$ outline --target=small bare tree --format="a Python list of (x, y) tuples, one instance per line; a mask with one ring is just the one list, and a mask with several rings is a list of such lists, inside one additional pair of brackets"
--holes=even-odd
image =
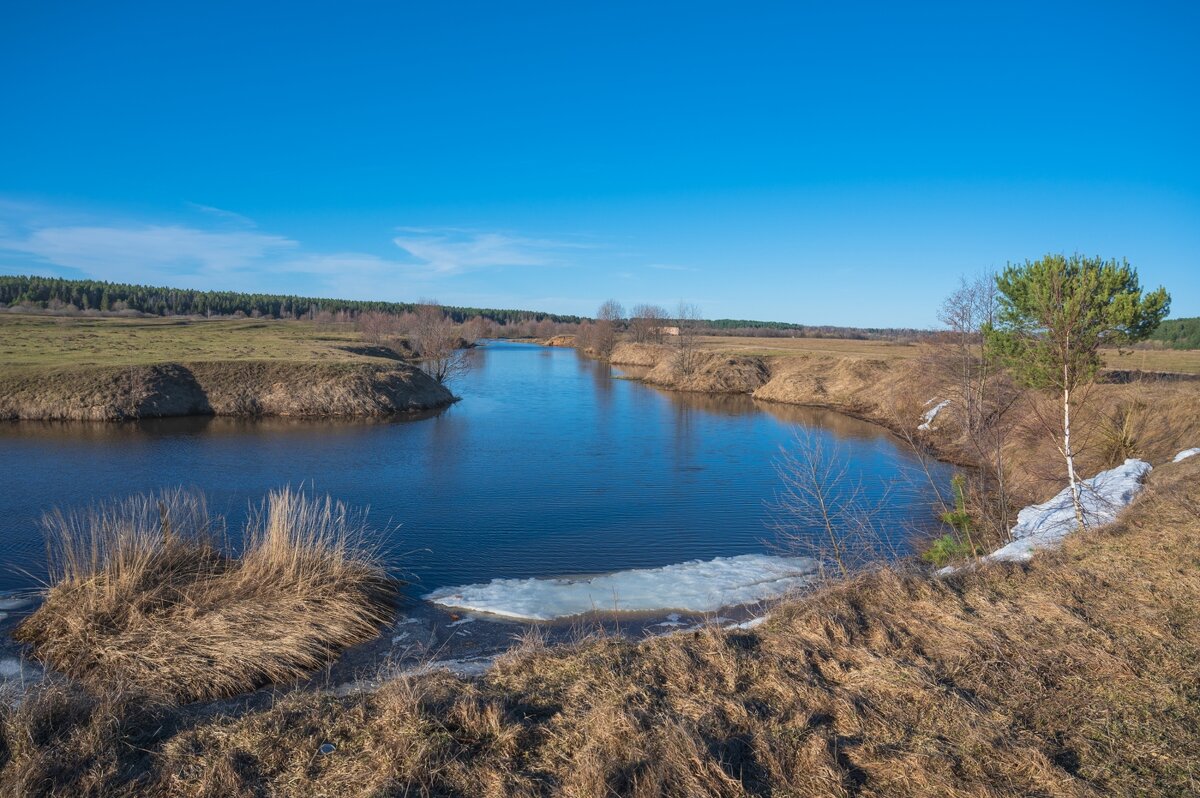
[(795, 432), (794, 444), (790, 449), (782, 447), (774, 466), (782, 484), (771, 506), (774, 515), (771, 525), (782, 548), (813, 558), (823, 579), (832, 576), (845, 578), (879, 560), (892, 550), (879, 519), (887, 500), (888, 486), (884, 486), (879, 498), (872, 500), (861, 482), (851, 478), (846, 457), (839, 448), (826, 446), (820, 434), (802, 425)]
[(445, 312), (441, 305), (432, 300), (423, 300), (416, 307), (412, 315), (411, 326), (412, 343), (421, 361), (421, 368), (438, 382), (444, 384), (467, 373), (471, 366), (464, 350), (459, 348), (461, 340), (454, 322)]
[(986, 389), (994, 368), (987, 349), (983, 345), (982, 329), (994, 324), (999, 307), (995, 273), (988, 273), (969, 280), (963, 277), (959, 287), (943, 302), (938, 317), (948, 328), (956, 355), (955, 376), (959, 394), (957, 398), (964, 429), (975, 433), (984, 423), (987, 415), (986, 404)]
[(674, 338), (674, 367), (677, 373), (688, 376), (694, 373), (699, 366), (700, 354), (698, 336), (699, 338), (701, 317), (699, 309), (696, 305), (680, 301), (677, 311), (677, 326)]
[(661, 343), (663, 339), (663, 329), (666, 325), (668, 314), (667, 310), (658, 305), (646, 304), (640, 304), (632, 308), (629, 325), (634, 342), (639, 343)]
[(597, 312), (597, 316), (593, 330), (591, 347), (597, 356), (607, 360), (611, 355), (616, 342), (617, 327), (620, 323), (624, 315), (624, 310), (620, 303), (615, 300), (611, 299), (601, 304)]
[(401, 329), (401, 321), (396, 315), (375, 311), (366, 311), (359, 314), (357, 321), (357, 326), (363, 338), (367, 343), (379, 346), (386, 345), (399, 336)]
[(483, 338), (488, 336), (489, 325), (487, 320), (481, 316), (476, 315), (464, 323), (462, 327), (462, 336), (467, 342), (472, 344)]

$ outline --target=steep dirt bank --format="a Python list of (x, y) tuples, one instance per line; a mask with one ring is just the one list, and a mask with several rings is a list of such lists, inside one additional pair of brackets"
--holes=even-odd
[(219, 361), (196, 363), (171, 363), (122, 367), (74, 367), (0, 377), (0, 419), (77, 420), (110, 421), (192, 415), (319, 417), (376, 416), (440, 407), (454, 401), (451, 393), (418, 369), (406, 364), (321, 363), (278, 361)]

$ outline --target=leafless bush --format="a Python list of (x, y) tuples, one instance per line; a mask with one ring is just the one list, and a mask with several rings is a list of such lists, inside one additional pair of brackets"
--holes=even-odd
[(826, 445), (820, 434), (803, 425), (796, 430), (792, 447), (782, 449), (774, 467), (782, 484), (771, 506), (774, 516), (771, 524), (781, 548), (812, 558), (819, 564), (820, 576), (845, 578), (895, 553), (880, 519), (890, 493), (889, 486), (883, 486), (879, 495), (873, 498), (860, 480), (851, 477), (846, 457), (839, 447)]
[(416, 308), (412, 317), (411, 328), (412, 342), (421, 360), (421, 367), (439, 383), (446, 383), (467, 373), (470, 369), (470, 361), (461, 347), (462, 342), (455, 324), (435, 300), (423, 300)]
[(684, 376), (691, 376), (699, 366), (702, 354), (699, 347), (700, 322), (702, 318), (699, 309), (696, 305), (680, 301), (677, 310), (677, 328), (672, 342), (674, 347), (673, 364), (676, 372)]
[(624, 315), (624, 310), (620, 303), (615, 300), (611, 299), (601, 304), (597, 312), (597, 317), (591, 329), (590, 342), (590, 348), (598, 357), (606, 359), (610, 357), (616, 342), (617, 329)]
[(660, 306), (649, 304), (640, 304), (632, 308), (629, 326), (633, 340), (637, 343), (662, 343), (663, 337), (663, 328), (667, 325), (668, 311)]
[(393, 340), (401, 336), (403, 327), (402, 319), (396, 315), (375, 311), (367, 311), (359, 314), (357, 321), (358, 328), (364, 340), (368, 343), (375, 345), (387, 345)]

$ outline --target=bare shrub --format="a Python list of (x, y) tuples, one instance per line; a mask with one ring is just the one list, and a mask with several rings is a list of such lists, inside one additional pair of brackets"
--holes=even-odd
[(609, 359), (616, 342), (617, 328), (621, 322), (624, 314), (624, 310), (620, 303), (615, 300), (610, 299), (601, 304), (597, 312), (596, 320), (591, 328), (590, 348), (595, 355), (603, 359)]
[(635, 343), (663, 343), (663, 328), (667, 325), (668, 311), (660, 306), (651, 304), (639, 304), (632, 309), (629, 324), (629, 329)]
[(808, 427), (800, 426), (795, 430), (792, 448), (783, 448), (774, 465), (782, 486), (778, 491), (771, 508), (775, 514), (771, 524), (776, 533), (778, 542), (784, 549), (812, 558), (818, 565), (821, 578), (832, 576), (846, 578), (881, 559), (893, 549), (879, 520), (889, 492), (886, 485), (878, 497), (872, 499), (862, 482), (851, 477), (848, 459), (837, 445), (827, 445), (821, 435)]
[(681, 376), (690, 376), (695, 372), (703, 358), (699, 345), (700, 323), (702, 319), (699, 309), (696, 305), (680, 301), (677, 310), (677, 328), (672, 342), (674, 350), (672, 357), (673, 368)]
[(209, 515), (201, 497), (180, 491), (137, 497), (75, 513), (54, 512), (46, 517), (44, 527), (55, 580), (40, 608), (19, 626), (14, 636), (31, 646), (34, 656), (94, 689), (137, 692), (169, 700), (188, 701), (236, 694), (264, 684), (289, 681), (319, 668), (346, 647), (372, 637), (391, 614), (395, 585), (363, 542), (361, 521), (341, 504), (285, 489), (271, 493), (248, 523), (241, 557), (231, 555), (222, 540), (223, 519)]
[(366, 311), (358, 315), (357, 326), (364, 340), (368, 343), (375, 345), (388, 345), (390, 341), (401, 336), (402, 324), (401, 320), (397, 315), (374, 311)]
[(461, 346), (463, 342), (453, 321), (436, 301), (424, 300), (415, 308), (410, 327), (413, 344), (421, 360), (421, 368), (439, 383), (444, 384), (464, 375), (470, 370), (470, 362)]

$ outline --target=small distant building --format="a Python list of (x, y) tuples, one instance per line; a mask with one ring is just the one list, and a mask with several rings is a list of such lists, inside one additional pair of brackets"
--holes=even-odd
[(679, 327), (675, 326), (669, 326), (665, 327), (659, 327), (656, 331), (658, 335), (678, 336), (680, 333)]

